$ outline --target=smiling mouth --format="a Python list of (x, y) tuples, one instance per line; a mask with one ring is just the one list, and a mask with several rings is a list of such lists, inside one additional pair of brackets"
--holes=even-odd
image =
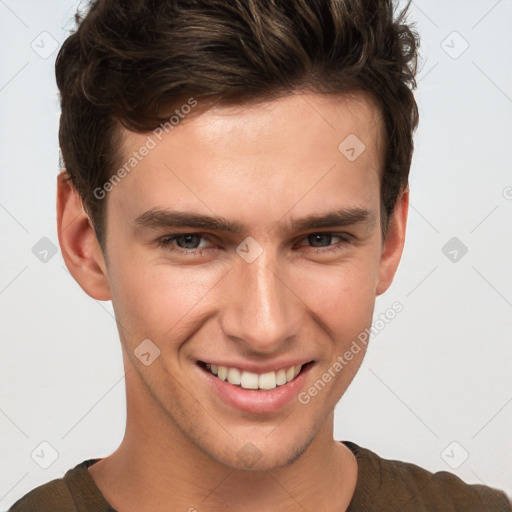
[(207, 371), (221, 380), (243, 389), (252, 390), (268, 391), (287, 384), (293, 381), (311, 362), (303, 365), (297, 365), (286, 368), (259, 374), (235, 368), (214, 365), (209, 363), (199, 362), (200, 366)]

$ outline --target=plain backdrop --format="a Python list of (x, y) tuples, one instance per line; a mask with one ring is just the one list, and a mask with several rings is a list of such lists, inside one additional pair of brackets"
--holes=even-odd
[[(422, 38), (417, 97), (421, 117), (411, 175), (411, 206), (404, 255), (393, 286), (376, 302), (376, 316), (398, 300), (404, 310), (374, 336), (360, 372), (336, 409), (335, 438), (354, 441), (384, 457), (412, 462), (432, 471), (449, 470), (470, 483), (483, 483), (512, 492), (512, 63), (512, 0), (416, 0), (409, 14)], [(58, 248), (55, 221), (55, 191), (58, 169), (58, 96), (53, 74), (56, 52), (72, 27), (77, 0), (0, 0), (0, 334), (0, 511), (8, 508), (14, 501), (34, 487), (55, 478), (85, 459), (106, 456), (116, 449), (125, 431), (125, 399), (121, 350), (110, 303), (98, 302), (88, 297), (68, 274)]]

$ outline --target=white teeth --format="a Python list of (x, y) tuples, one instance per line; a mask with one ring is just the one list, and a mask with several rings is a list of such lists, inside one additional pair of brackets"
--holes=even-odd
[(227, 374), (227, 379), (230, 384), (236, 385), (240, 385), (241, 383), (241, 375), (240, 371), (236, 368), (229, 368)]
[(281, 369), (276, 372), (276, 383), (277, 385), (281, 385), (286, 384), (287, 381), (286, 376), (286, 371), (285, 369)]
[(223, 381), (227, 380), (230, 384), (240, 386), (245, 389), (259, 390), (270, 390), (287, 383), (293, 380), (301, 371), (302, 365), (298, 365), (292, 366), (286, 369), (281, 369), (262, 374), (258, 374), (246, 371), (242, 371), (237, 368), (230, 368), (223, 366), (219, 366), (209, 363), (205, 366), (212, 374), (216, 375)]
[(259, 388), (267, 390), (272, 389), (276, 387), (276, 373), (274, 371), (263, 374), (262, 373), (259, 377)]
[(243, 371), (241, 377), (241, 387), (245, 389), (258, 389), (258, 375), (254, 373), (245, 371)]

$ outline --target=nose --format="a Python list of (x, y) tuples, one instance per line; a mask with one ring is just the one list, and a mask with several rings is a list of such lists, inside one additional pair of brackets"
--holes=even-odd
[(288, 346), (291, 340), (295, 339), (301, 327), (301, 318), (304, 319), (304, 304), (296, 294), (293, 277), (289, 269), (285, 269), (285, 264), (280, 265), (276, 263), (276, 258), (270, 255), (270, 250), (265, 251), (253, 262), (249, 263), (240, 258), (235, 264), (228, 277), (227, 298), (220, 316), (222, 329), (225, 336), (245, 345), (244, 352), (263, 355), (276, 353)]

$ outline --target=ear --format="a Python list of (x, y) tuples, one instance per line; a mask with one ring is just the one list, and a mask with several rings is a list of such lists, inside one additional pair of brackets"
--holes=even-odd
[(105, 261), (94, 230), (93, 225), (83, 207), (82, 200), (72, 183), (67, 172), (62, 171), (57, 178), (57, 225), (59, 242), (63, 258), (68, 269), (81, 288), (91, 297), (98, 300), (111, 300), (111, 295), (107, 275)]
[(386, 237), (383, 244), (379, 272), (379, 281), (377, 287), (376, 295), (380, 295), (386, 291), (390, 286), (392, 282), (402, 255), (404, 245), (409, 203), (409, 187), (407, 186), (400, 194), (396, 201), (393, 213), (390, 217)]

